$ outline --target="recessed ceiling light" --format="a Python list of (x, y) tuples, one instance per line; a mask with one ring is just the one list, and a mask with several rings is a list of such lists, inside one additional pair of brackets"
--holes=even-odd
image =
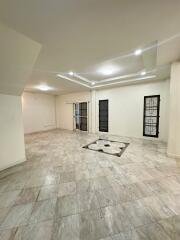
[(119, 68), (117, 66), (111, 65), (107, 65), (109, 66), (104, 66), (99, 69), (98, 70), (99, 73), (105, 75), (111, 75), (119, 71)]
[(142, 54), (142, 49), (138, 49), (134, 52), (135, 53), (133, 54), (137, 56)]
[(91, 81), (91, 85), (95, 85), (97, 83), (93, 81), (92, 83)]
[(42, 91), (47, 91), (52, 90), (52, 88), (46, 85), (40, 85), (35, 88)]
[(71, 76), (75, 75), (74, 74), (74, 72), (70, 71), (68, 74)]
[(142, 71), (141, 74), (142, 76), (146, 75), (146, 71)]

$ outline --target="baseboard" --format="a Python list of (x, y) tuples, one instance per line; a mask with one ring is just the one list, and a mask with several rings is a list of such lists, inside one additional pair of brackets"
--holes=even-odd
[(26, 161), (26, 158), (23, 158), (23, 159), (16, 161), (12, 163), (8, 164), (1, 168), (0, 166), (0, 171), (7, 170), (8, 168), (15, 167), (15, 166), (20, 164)]
[(52, 128), (43, 130), (36, 131), (24, 133), (26, 135), (36, 134), (45, 132), (49, 132), (49, 131), (57, 129), (56, 127)]
[(156, 142), (158, 143), (159, 142), (167, 143), (167, 141), (163, 139), (159, 138), (147, 137), (141, 136), (137, 137), (133, 136), (121, 135), (116, 133), (115, 135), (115, 133), (107, 132), (102, 132), (98, 131), (94, 134), (102, 135), (101, 134), (105, 135), (116, 136), (127, 138), (132, 139), (144, 140)]
[(167, 156), (170, 157), (178, 159), (180, 159), (180, 155), (175, 154), (167, 152)]

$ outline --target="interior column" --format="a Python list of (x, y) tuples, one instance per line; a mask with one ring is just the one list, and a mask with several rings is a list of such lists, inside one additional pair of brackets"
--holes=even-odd
[(96, 90), (92, 90), (91, 93), (91, 129), (92, 133), (96, 133)]
[(169, 118), (169, 129), (168, 144), (168, 148), (167, 152), (168, 156), (178, 158), (180, 158), (180, 62), (177, 62), (172, 64), (171, 69), (170, 89), (170, 99)]

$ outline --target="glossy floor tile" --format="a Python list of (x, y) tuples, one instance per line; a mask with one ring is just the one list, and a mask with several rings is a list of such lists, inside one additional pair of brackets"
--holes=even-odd
[(121, 157), (114, 156), (84, 149), (83, 146), (94, 141), (99, 137), (95, 134), (77, 133), (69, 131), (55, 130), (47, 132), (25, 135), (27, 162), (0, 172), (0, 240), (7, 240), (120, 240), (180, 240), (180, 163), (174, 159), (166, 156), (166, 144), (161, 142), (101, 134), (101, 138), (130, 143)]
[(52, 231), (52, 240), (62, 239), (71, 240), (71, 239), (78, 240), (80, 239), (80, 228), (79, 215), (73, 215), (69, 216), (61, 218), (54, 222), (53, 228)]
[(56, 199), (51, 198), (51, 199), (36, 202), (33, 207), (30, 219), (29, 220), (30, 223), (35, 223), (47, 220), (50, 220), (54, 218), (56, 202), (58, 200)]
[(28, 222), (32, 211), (33, 205), (31, 202), (30, 204), (18, 205), (15, 206), (10, 209), (7, 215), (2, 223), (0, 227), (0, 229), (4, 229), (13, 228), (19, 226), (26, 225)]
[(8, 207), (12, 206), (15, 202), (20, 192), (20, 190), (14, 190), (16, 191), (11, 191), (5, 192), (0, 194), (0, 208)]
[(34, 224), (30, 224), (23, 227), (18, 228), (18, 229), (15, 235), (15, 239), (32, 240), (42, 240), (46, 239), (47, 240), (51, 240), (53, 224), (53, 221), (44, 221), (39, 223)]
[(15, 202), (15, 204), (24, 204), (34, 202), (36, 202), (39, 192), (40, 191), (39, 188), (24, 188), (26, 189), (22, 189), (17, 198)]
[(85, 239), (90, 240), (94, 240), (103, 238), (109, 235), (110, 235), (110, 231), (108, 227), (104, 218), (102, 217), (101, 216), (99, 211), (90, 211), (88, 212), (84, 212), (80, 214), (80, 238), (81, 240)]

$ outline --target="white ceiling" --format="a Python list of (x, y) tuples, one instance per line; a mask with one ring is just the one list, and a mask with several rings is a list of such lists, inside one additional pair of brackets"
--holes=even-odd
[[(34, 67), (33, 73), (29, 79), (26, 90), (37, 91), (36, 86), (42, 84), (46, 84), (52, 88), (48, 93), (57, 94), (61, 94), (76, 91), (82, 91), (88, 88), (99, 86), (104, 87), (104, 79), (111, 77), (120, 77), (120, 79), (110, 81), (106, 84), (114, 83), (112, 86), (118, 86), (120, 82), (144, 81), (140, 73), (143, 69), (150, 73), (144, 77), (155, 75), (155, 80), (161, 80), (169, 77), (169, 66), (172, 62), (180, 59), (180, 29), (179, 25), (180, 21), (180, 0), (135, 0), (50, 0), (32, 0), (28, 1), (20, 0), (0, 0), (0, 21), (19, 32), (38, 42), (42, 45), (41, 51)], [(102, 67), (110, 65), (117, 66), (119, 69), (116, 73), (109, 76), (102, 76), (97, 71)], [(70, 71), (74, 71), (81, 77), (87, 78), (90, 81), (97, 81), (96, 85), (94, 86), (76, 77), (72, 77), (67, 74)], [(141, 56), (134, 56), (133, 51), (138, 48), (145, 50)], [(67, 79), (56, 77), (58, 73), (59, 73)], [(71, 80), (79, 81), (79, 83), (70, 81)]]

